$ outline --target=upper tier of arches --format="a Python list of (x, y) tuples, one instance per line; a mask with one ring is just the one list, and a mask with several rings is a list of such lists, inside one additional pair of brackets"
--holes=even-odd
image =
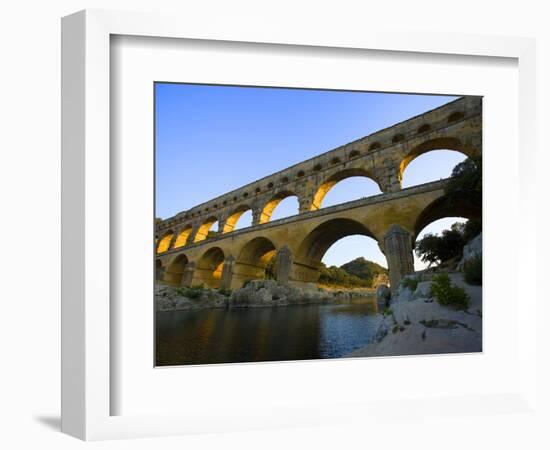
[[(351, 178), (360, 177), (370, 181), (373, 187), (365, 194), (359, 193), (341, 202), (345, 202), (358, 198), (395, 192), (401, 189), (403, 177), (410, 164), (416, 159), (428, 153), (440, 150), (452, 150), (469, 157), (481, 154), (481, 99), (463, 98), (429, 112), (317, 157), (271, 176), (157, 224), (156, 251), (160, 253), (206, 240), (210, 237), (232, 232), (238, 228), (261, 225), (286, 216), (306, 213), (320, 209), (327, 195), (340, 183)], [(295, 201), (292, 212), (282, 215), (276, 214), (290, 200)], [(247, 214), (251, 219), (244, 225)], [(213, 229), (218, 221), (218, 230)]]

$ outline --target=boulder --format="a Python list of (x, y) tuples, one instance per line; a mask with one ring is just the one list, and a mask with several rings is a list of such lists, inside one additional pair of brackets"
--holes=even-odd
[(156, 311), (163, 311), (186, 310), (196, 309), (227, 307), (228, 298), (217, 290), (211, 289), (205, 289), (201, 290), (198, 296), (189, 297), (185, 295), (185, 288), (180, 289), (169, 286), (161, 286), (156, 289), (155, 295), (156, 299)]
[(395, 303), (408, 301), (412, 301), (413, 299), (413, 291), (409, 288), (402, 285), (400, 285), (398, 289), (397, 293), (393, 299), (392, 300), (392, 304)]
[(419, 282), (415, 291), (414, 290), (413, 298), (416, 299), (421, 298), (428, 299), (426, 298), (431, 298), (431, 282), (429, 281), (423, 281)]
[(461, 271), (464, 270), (464, 267), (467, 262), (468, 261), (477, 255), (482, 254), (482, 233), (481, 233), (473, 239), (467, 244), (463, 247), (463, 256), (458, 264), (457, 269)]
[(442, 305), (435, 301), (427, 302), (423, 297), (427, 292), (430, 282), (420, 282), (415, 292), (419, 297), (410, 301), (401, 301), (391, 305), (391, 312), (383, 315), (381, 321), (376, 329), (372, 342), (365, 346), (352, 352), (345, 356), (356, 357), (432, 354), (474, 352), (482, 351), (483, 310), (482, 305), (482, 287), (464, 284), (462, 273), (448, 273), (454, 285), (465, 288), (472, 299), (469, 310), (465, 311)]
[[(175, 288), (168, 286), (161, 286), (156, 288), (156, 308), (160, 311), (231, 307), (240, 308), (270, 306), (280, 306), (310, 304), (324, 304), (331, 303), (336, 304), (353, 302), (357, 299), (362, 302), (365, 297), (373, 298), (374, 294), (373, 290), (356, 290), (352, 291), (303, 288), (281, 283), (274, 280), (251, 280), (243, 288), (233, 291), (230, 295), (226, 292), (215, 289), (204, 288), (200, 289)], [(386, 295), (390, 292), (386, 285)]]
[(229, 307), (245, 307), (268, 306), (280, 306), (299, 303), (304, 301), (304, 294), (301, 289), (289, 285), (281, 284), (274, 280), (252, 280), (242, 288), (233, 292), (229, 300)]
[(386, 285), (382, 284), (380, 285), (379, 285), (376, 291), (376, 298), (378, 302), (384, 302), (388, 301), (391, 297), (391, 291), (389, 287)]

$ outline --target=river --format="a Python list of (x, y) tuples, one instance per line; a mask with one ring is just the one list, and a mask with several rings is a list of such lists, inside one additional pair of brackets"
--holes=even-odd
[(305, 305), (297, 306), (195, 310), (191, 311), (172, 311), (156, 312), (156, 366), (245, 362), (300, 360), (338, 358), (371, 342), (380, 319), (376, 302), (372, 298), (350, 304), (328, 305)]

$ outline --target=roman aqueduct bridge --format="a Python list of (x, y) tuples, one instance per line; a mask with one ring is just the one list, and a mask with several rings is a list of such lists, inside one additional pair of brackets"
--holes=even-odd
[[(401, 182), (404, 171), (410, 162), (426, 152), (445, 149), (458, 151), (468, 156), (480, 155), (482, 151), (482, 112), (481, 97), (464, 97), (268, 176), (156, 223), (156, 277), (174, 285), (203, 285), (236, 289), (250, 279), (263, 278), (267, 262), (277, 254), (277, 280), (301, 286), (309, 286), (317, 282), (322, 257), (332, 244), (345, 236), (359, 234), (374, 238), (387, 259), (392, 288), (397, 286), (401, 277), (414, 271), (412, 252), (416, 236), (428, 224), (438, 219), (453, 216), (479, 218), (481, 213), (466, 203), (449, 205), (444, 196), (446, 179), (402, 189)], [(377, 183), (382, 194), (322, 209), (323, 198), (336, 183), (351, 176), (366, 176)], [(299, 214), (275, 221), (270, 220), (273, 211), (282, 200), (290, 196), (298, 196)], [(235, 225), (242, 214), (250, 210), (253, 218), (251, 227), (235, 230)], [(209, 233), (214, 222), (218, 222), (219, 233)]]

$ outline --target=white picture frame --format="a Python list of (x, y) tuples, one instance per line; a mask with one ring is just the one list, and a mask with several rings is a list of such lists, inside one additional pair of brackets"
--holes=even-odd
[[(113, 100), (110, 92), (111, 35), (135, 36), (262, 44), (279, 44), (313, 48), (328, 48), (333, 52), (365, 49), (386, 52), (405, 52), (412, 55), (438, 54), (517, 59), (519, 87), (518, 107), (519, 171), (516, 211), (522, 215), (523, 226), (535, 228), (534, 186), (529, 174), (535, 165), (534, 148), (535, 107), (535, 47), (532, 39), (431, 33), (421, 34), (356, 30), (335, 34), (324, 32), (318, 34), (263, 28), (258, 23), (236, 29), (229, 24), (218, 23), (209, 27), (185, 17), (169, 15), (87, 10), (65, 17), (62, 23), (62, 108), (62, 156), (62, 226), (62, 431), (85, 440), (154, 436), (215, 431), (227, 431), (327, 423), (332, 421), (363, 420), (385, 411), (391, 417), (392, 402), (408, 400), (407, 410), (412, 416), (422, 409), (420, 400), (397, 396), (391, 400), (345, 402), (331, 405), (330, 411), (318, 404), (310, 403), (298, 408), (282, 403), (272, 410), (235, 411), (236, 405), (216, 405), (221, 414), (209, 414), (199, 408), (197, 414), (162, 413), (113, 414), (113, 398), (121, 387), (113, 380), (112, 368), (115, 364), (111, 338), (117, 333), (112, 318), (110, 266), (113, 254), (111, 192), (117, 174), (111, 171), (111, 138), (110, 108)], [(517, 317), (519, 370), (517, 379), (512, 388), (495, 393), (469, 392), (460, 398), (437, 395), (421, 401), (433, 402), (442, 414), (491, 414), (499, 411), (503, 405), (517, 413), (534, 410), (536, 395), (536, 333), (525, 314), (520, 311)], [(516, 250), (518, 257), (535, 262), (536, 243), (534, 235), (524, 235)], [(536, 308), (536, 294), (534, 284), (525, 295), (524, 309)], [(264, 374), (279, 370), (275, 364), (265, 364), (256, 370)], [(346, 362), (347, 371), (352, 366), (359, 371), (361, 362)], [(519, 267), (519, 278), (528, 278), (525, 268)], [(232, 415), (232, 420), (222, 420), (223, 415)], [(252, 405), (256, 400), (249, 398), (245, 404)], [(461, 363), (457, 356), (450, 364)], [(536, 272), (532, 264), (528, 270)]]

